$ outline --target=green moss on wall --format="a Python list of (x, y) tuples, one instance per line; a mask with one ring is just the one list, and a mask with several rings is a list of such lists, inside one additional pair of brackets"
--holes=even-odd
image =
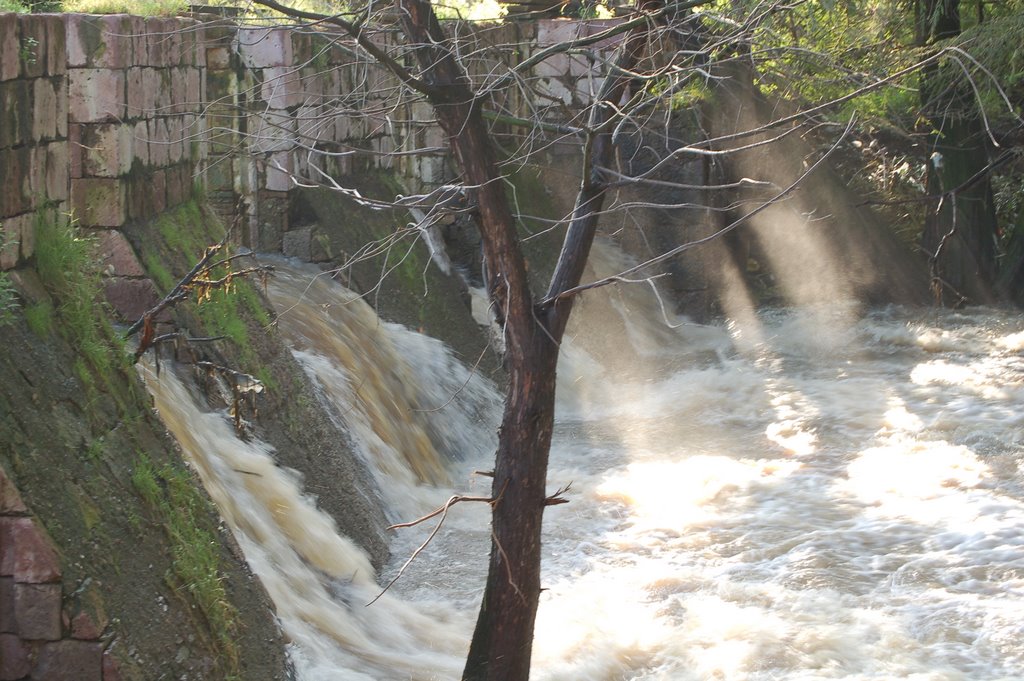
[(173, 590), (184, 589), (192, 596), (206, 619), (228, 676), (238, 673), (239, 655), (234, 638), (239, 625), (237, 611), (230, 602), (224, 585), (216, 529), (209, 526), (210, 508), (207, 499), (198, 492), (198, 482), (180, 465), (165, 464), (158, 469), (145, 454), (139, 454), (131, 479), (134, 488), (149, 507), (155, 521), (162, 527), (170, 543), (172, 558), (172, 570), (166, 577)]
[(103, 298), (99, 267), (93, 256), (92, 240), (72, 223), (52, 219), (54, 215), (41, 212), (37, 214), (35, 227), (36, 241), (35, 261), (39, 277), (55, 304), (44, 302), (31, 305), (26, 310), (27, 322), (35, 334), (43, 336), (54, 328), (66, 339), (77, 354), (74, 369), (94, 403), (103, 392), (113, 398), (122, 410), (137, 402), (137, 384), (127, 373), (129, 366), (128, 354), (122, 339), (111, 326)]
[[(230, 357), (232, 368), (254, 375), (267, 374), (260, 362), (254, 341), (254, 335), (265, 331), (271, 320), (268, 310), (252, 283), (242, 277), (235, 277), (229, 287), (211, 290), (199, 300), (195, 294), (177, 308), (178, 323), (198, 335), (221, 338), (214, 347)], [(161, 215), (151, 223), (128, 229), (129, 235), (140, 254), (143, 266), (162, 294), (168, 293), (195, 265), (209, 248), (222, 242), (226, 232), (224, 225), (215, 214), (195, 199)], [(226, 265), (211, 273), (211, 278), (224, 277), (228, 272)], [(233, 261), (234, 268), (244, 268), (251, 264), (245, 259)], [(233, 252), (229, 245), (216, 258), (229, 257)]]
[(24, 309), (24, 315), (29, 328), (38, 338), (46, 338), (53, 332), (55, 312), (51, 303), (47, 301), (41, 301), (41, 302), (29, 304)]

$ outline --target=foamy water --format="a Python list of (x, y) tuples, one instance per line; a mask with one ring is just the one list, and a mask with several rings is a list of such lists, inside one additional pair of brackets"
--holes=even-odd
[[(1019, 316), (989, 311), (951, 313), (888, 311), (862, 316), (852, 310), (833, 316), (812, 311), (761, 315), (753, 328), (682, 326), (628, 353), (623, 327), (607, 327), (612, 338), (588, 338), (585, 305), (578, 335), (566, 345), (559, 385), (559, 415), (548, 483), (552, 491), (571, 482), (570, 504), (549, 509), (545, 527), (544, 587), (536, 633), (533, 678), (549, 680), (1024, 679), (1024, 449), (1024, 323)], [(440, 532), (386, 597), (368, 608), (362, 605), (423, 540), (433, 525), (398, 532), (392, 562), (379, 578), (368, 572), (358, 551), (340, 537), (285, 472), (266, 489), (251, 489), (253, 476), (231, 475), (273, 455), (265, 445), (238, 443), (223, 415), (203, 414), (169, 376), (160, 378), (157, 407), (201, 435), (186, 445), (214, 496), (276, 603), (302, 679), (458, 679), (486, 570), (489, 535), (486, 505), (455, 506)], [(493, 395), (435, 342), (357, 313), (360, 323), (323, 306), (352, 299), (326, 280), (313, 298), (305, 286), (309, 270), (287, 270), (271, 290), (296, 355), (335, 405), (335, 418), (350, 431), (398, 519), (409, 519), (456, 493), (486, 494), (490, 483), (472, 472), (490, 467), (495, 419)], [(626, 296), (615, 303), (623, 314), (657, 316)], [(618, 361), (607, 367), (597, 353), (618, 345)], [(759, 342), (733, 344), (738, 334)], [(285, 297), (305, 297), (294, 309)]]

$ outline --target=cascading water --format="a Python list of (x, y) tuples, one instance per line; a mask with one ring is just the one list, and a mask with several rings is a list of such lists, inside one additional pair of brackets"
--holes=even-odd
[[(1024, 408), (1024, 319), (995, 311), (948, 312), (888, 310), (863, 316), (799, 311), (749, 316), (743, 328), (682, 327), (651, 342), (644, 328), (661, 310), (625, 296), (614, 305), (624, 315), (615, 324), (592, 302), (584, 304), (560, 369), (558, 422), (549, 478), (551, 491), (572, 481), (571, 504), (551, 508), (546, 517), (542, 599), (535, 641), (535, 678), (548, 680), (989, 679), (1024, 679)], [(394, 561), (378, 581), (365, 557), (303, 496), (298, 478), (275, 466), (269, 447), (236, 439), (225, 416), (203, 412), (173, 373), (148, 381), (164, 418), (198, 468), (212, 496), (274, 599), (301, 679), (458, 679), (484, 578), (489, 537), (485, 504), (455, 506), (437, 535), (385, 597), (365, 608), (431, 528), (400, 530), (393, 545)], [(283, 267), (270, 288), (282, 328), (364, 458), (394, 519), (412, 519), (457, 492), (485, 495), (490, 485), (472, 472), (490, 467), (496, 413), (493, 393), (433, 341), (375, 319), (361, 301), (310, 269)], [(614, 371), (598, 355), (616, 347)], [(620, 361), (632, 343), (638, 367)]]

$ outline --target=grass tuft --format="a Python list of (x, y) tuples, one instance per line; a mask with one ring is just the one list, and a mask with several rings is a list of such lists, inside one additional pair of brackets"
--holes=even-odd
[(187, 593), (206, 618), (216, 646), (227, 664), (229, 674), (237, 674), (239, 662), (238, 650), (234, 638), (238, 625), (238, 613), (228, 599), (220, 568), (220, 545), (212, 531), (204, 527), (204, 519), (209, 517), (208, 502), (197, 490), (195, 482), (187, 470), (169, 465), (157, 469), (146, 455), (141, 455), (135, 466), (132, 476), (133, 486), (146, 503), (157, 513), (171, 543), (173, 575), (168, 576), (172, 586)]
[(14, 313), (19, 307), (14, 285), (9, 276), (6, 272), (0, 272), (0, 326), (13, 322), (14, 318)]
[(54, 325), (54, 316), (55, 312), (53, 307), (47, 300), (42, 302), (30, 304), (24, 308), (24, 315), (29, 328), (37, 337), (44, 338), (52, 334)]
[(114, 368), (122, 364), (126, 355), (123, 345), (111, 328), (100, 302), (101, 283), (99, 269), (93, 258), (91, 241), (80, 234), (73, 224), (48, 219), (39, 213), (36, 225), (36, 264), (39, 275), (50, 294), (58, 301), (59, 330), (95, 372), (106, 379)]
[(188, 11), (188, 2), (177, 0), (65, 0), (62, 5), (65, 12), (96, 14), (131, 14), (145, 16), (176, 16)]

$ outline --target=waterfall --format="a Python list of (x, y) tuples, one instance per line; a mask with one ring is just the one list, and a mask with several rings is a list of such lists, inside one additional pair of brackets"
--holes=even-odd
[[(1024, 677), (1024, 409), (1024, 319), (997, 311), (938, 312), (889, 309), (866, 314), (789, 309), (752, 315), (738, 326), (700, 327), (665, 313), (655, 299), (624, 289), (585, 299), (565, 345), (549, 489), (572, 483), (569, 503), (546, 514), (542, 598), (536, 631), (534, 678), (546, 681), (844, 679), (1007, 679)], [(393, 544), (394, 562), (376, 576), (366, 558), (303, 493), (299, 477), (275, 465), (269, 446), (236, 439), (225, 415), (207, 412), (172, 371), (147, 380), (161, 414), (194, 465), (275, 603), (301, 679), (456, 679), (461, 671), (486, 570), (489, 535), (486, 505), (460, 506), (386, 596), (366, 607), (424, 539), (431, 526), (398, 531)], [(313, 270), (283, 265), (269, 292), (281, 315), (280, 327), (341, 426), (349, 432), (395, 521), (414, 518), (455, 492), (485, 494), (490, 482), (473, 474), (492, 465), (497, 406), (493, 389), (452, 358), (440, 343), (377, 319), (363, 301)]]

